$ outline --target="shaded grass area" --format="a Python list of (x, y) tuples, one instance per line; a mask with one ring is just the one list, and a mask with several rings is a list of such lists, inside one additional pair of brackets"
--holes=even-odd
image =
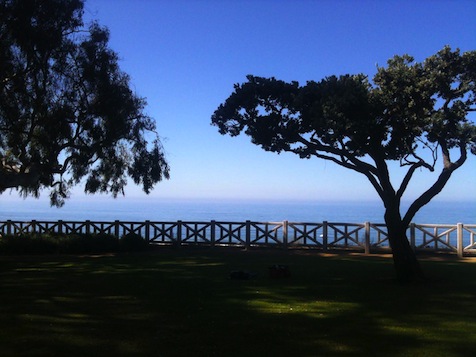
[[(476, 263), (446, 260), (437, 261), (425, 260), (421, 264), (431, 279), (427, 284), (402, 286), (395, 282), (391, 260), (387, 258), (344, 255), (324, 255), (274, 251), (262, 252), (231, 250), (167, 250), (152, 253), (93, 256), (34, 256), (0, 257), (0, 342), (1, 356), (271, 356), (469, 356), (476, 348)], [(268, 275), (268, 267), (275, 264), (289, 265), (291, 277), (284, 279), (271, 279)], [(258, 273), (257, 278), (249, 280), (230, 280), (229, 275), (231, 270), (244, 270)]]

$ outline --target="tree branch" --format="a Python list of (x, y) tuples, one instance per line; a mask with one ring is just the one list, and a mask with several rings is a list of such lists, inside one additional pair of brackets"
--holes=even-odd
[(388, 166), (381, 152), (375, 152), (370, 155), (374, 161), (376, 166), (377, 172), (377, 176), (380, 183), (382, 189), (382, 193), (380, 196), (386, 208), (389, 203), (389, 198), (395, 198), (395, 191), (392, 184), (391, 184), (389, 171), (388, 170)]
[[(348, 151), (340, 149), (327, 145), (322, 144), (318, 139), (314, 138), (311, 139), (312, 141), (307, 140), (299, 135), (298, 141), (300, 142), (308, 148), (314, 148), (313, 152), (308, 154), (333, 162), (345, 168), (353, 170), (366, 176), (377, 192), (379, 196), (383, 199), (384, 190), (379, 182), (376, 168), (373, 166), (363, 161), (358, 159), (354, 156), (350, 155)], [(333, 156), (323, 154), (320, 152), (325, 152), (333, 155), (340, 156), (341, 160)]]
[(438, 178), (432, 186), (413, 202), (410, 206), (403, 219), (403, 224), (408, 226), (415, 215), (422, 207), (428, 203), (437, 195), (441, 192), (450, 178), (453, 172), (463, 165), (467, 158), (466, 142), (461, 142), (459, 146), (460, 152), (460, 157), (456, 162), (452, 163), (449, 157), (449, 153), (445, 145), (441, 145), (443, 154), (444, 166), (441, 173)]
[[(411, 163), (411, 167), (410, 168), (407, 172), (397, 192), (397, 196), (400, 200), (401, 199), (408, 186), (409, 183), (413, 175), (417, 168), (424, 167), (428, 169), (429, 171), (433, 172), (434, 168), (435, 162), (431, 165), (426, 162), (418, 156), (414, 155), (415, 158), (419, 159), (419, 161), (414, 163)], [(436, 162), (436, 157), (433, 151), (433, 157)]]

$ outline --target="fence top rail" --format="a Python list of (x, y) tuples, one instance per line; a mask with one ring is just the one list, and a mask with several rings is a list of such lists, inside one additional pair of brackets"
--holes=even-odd
[(457, 226), (457, 224), (423, 224), (413, 223), (413, 225), (417, 228), (423, 228), (427, 227), (432, 228), (436, 227), (443, 228), (452, 228)]
[[(329, 221), (325, 220), (319, 223), (322, 223), (320, 224), (335, 225), (350, 225), (359, 226), (364, 225), (367, 223), (371, 225), (385, 225), (385, 223), (373, 222), (367, 221), (355, 222), (351, 222), (333, 221)], [(317, 222), (310, 222), (315, 224)], [(296, 223), (298, 222), (294, 222), (292, 223)]]
[[(185, 224), (223, 224), (242, 225), (246, 224), (257, 225), (263, 224), (274, 225), (282, 225), (286, 223), (289, 225), (318, 225), (341, 226), (345, 226), (362, 227), (367, 223), (372, 226), (385, 227), (386, 223), (363, 222), (359, 223), (355, 222), (338, 222), (326, 221), (318, 222), (282, 221), (253, 221), (249, 220), (243, 221), (219, 221), (215, 220), (205, 221), (182, 220), (172, 221), (156, 221), (146, 220), (142, 221), (116, 220), (105, 221), (83, 220), (63, 220), (0, 220), (0, 225), (9, 224), (56, 224), (60, 223), (65, 224), (140, 224), (176, 224), (180, 223)], [(476, 228), (476, 224), (466, 224), (460, 223), (450, 224), (428, 223), (423, 224), (417, 223), (411, 223), (416, 228), (453, 228), (460, 224), (467, 228)]]

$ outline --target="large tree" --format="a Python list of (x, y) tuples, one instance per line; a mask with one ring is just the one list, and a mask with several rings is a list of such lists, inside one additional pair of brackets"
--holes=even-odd
[[(277, 152), (292, 152), (303, 158), (315, 157), (327, 160), (366, 176), (377, 192), (385, 207), (384, 215), (398, 279), (404, 281), (422, 278), (422, 272), (415, 254), (408, 241), (406, 231), (416, 213), (443, 189), (454, 171), (461, 167), (467, 159), (468, 150), (476, 155), (476, 126), (468, 117), (468, 113), (475, 110), (476, 51), (461, 53), (446, 47), (420, 64), (409, 55), (397, 56), (389, 60), (386, 68), (379, 67), (372, 83), (364, 74), (335, 76), (328, 77), (318, 82), (310, 81), (303, 86), (296, 82), (286, 82), (272, 78), (248, 76), (248, 81), (234, 86), (234, 91), (212, 116), (212, 124), (218, 126), (220, 133), (235, 136), (243, 132), (250, 136), (253, 143), (268, 151)], [(433, 172), (440, 166), (441, 170), (427, 190), (414, 200), (406, 212), (401, 213), (401, 200), (417, 169), (425, 169)], [(397, 186), (391, 179), (389, 165), (393, 161), (399, 163), (404, 172), (403, 178)], [(441, 166), (436, 165), (441, 157)]]
[(131, 90), (128, 75), (121, 70), (118, 64), (118, 55), (108, 47), (109, 31), (93, 22), (87, 26), (83, 23), (83, 0), (0, 0), (0, 193), (8, 189), (18, 189), (22, 194), (38, 196), (42, 189), (49, 188), (52, 205), (62, 205), (73, 185), (84, 183), (86, 193), (105, 192), (115, 195), (123, 192), (128, 176), (147, 193), (153, 188), (154, 184), (169, 176), (169, 168), (152, 118), (145, 114), (145, 99), (138, 96)]

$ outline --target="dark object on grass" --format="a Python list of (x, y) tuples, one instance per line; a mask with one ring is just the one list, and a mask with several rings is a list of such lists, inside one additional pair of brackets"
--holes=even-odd
[(274, 265), (270, 267), (269, 268), (269, 277), (272, 278), (287, 278), (291, 276), (289, 266), (285, 265)]
[(245, 271), (240, 270), (230, 271), (230, 279), (233, 280), (248, 280), (256, 277), (258, 273)]

